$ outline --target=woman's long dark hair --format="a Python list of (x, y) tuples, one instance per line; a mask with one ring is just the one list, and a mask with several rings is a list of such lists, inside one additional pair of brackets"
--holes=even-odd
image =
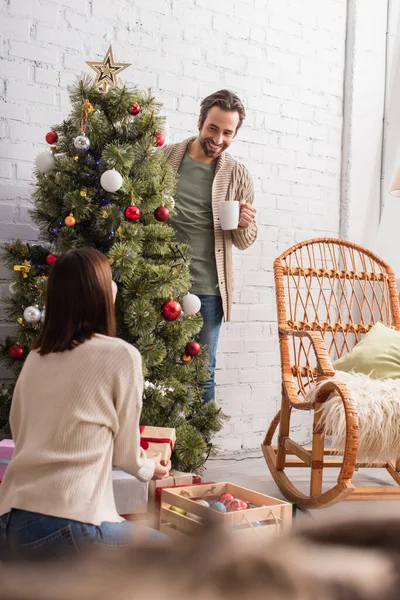
[(112, 290), (112, 275), (108, 259), (98, 250), (91, 248), (80, 248), (71, 250), (60, 256), (50, 269), (47, 290), (45, 320), (43, 328), (36, 342), (32, 345), (32, 349), (37, 349), (41, 355), (69, 350), (89, 339), (96, 333), (112, 336), (116, 335), (115, 314)]

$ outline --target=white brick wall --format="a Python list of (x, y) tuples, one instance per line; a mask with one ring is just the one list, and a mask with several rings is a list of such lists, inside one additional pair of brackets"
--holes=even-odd
[[(110, 42), (117, 60), (133, 64), (124, 74), (123, 81), (130, 85), (150, 86), (164, 104), (173, 142), (195, 133), (199, 100), (219, 88), (228, 87), (239, 93), (248, 109), (248, 117), (231, 151), (247, 165), (254, 177), (260, 230), (258, 242), (245, 253), (235, 253), (236, 288), (233, 321), (223, 326), (217, 375), (219, 401), (232, 417), (218, 441), (225, 452), (258, 448), (269, 418), (277, 411), (280, 389), (279, 359), (276, 335), (272, 261), (287, 245), (317, 235), (338, 235), (343, 81), (346, 23), (346, 0), (163, 0), (122, 0), (110, 4), (104, 0), (9, 0), (0, 4), (0, 240), (18, 236), (33, 241), (37, 236), (27, 217), (30, 172), (35, 154), (42, 148), (45, 132), (69, 113), (66, 85), (80, 72), (90, 72), (84, 61), (102, 58)], [(300, 439), (308, 436), (300, 418), (298, 425)]]

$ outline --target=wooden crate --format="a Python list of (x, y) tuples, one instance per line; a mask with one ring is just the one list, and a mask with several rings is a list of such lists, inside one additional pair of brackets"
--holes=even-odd
[[(203, 518), (207, 518), (211, 511), (216, 520), (221, 526), (233, 531), (239, 538), (247, 538), (257, 536), (263, 539), (268, 539), (292, 527), (292, 504), (253, 491), (227, 482), (199, 485), (176, 488), (163, 489), (161, 494), (160, 531), (167, 534), (173, 539), (182, 539), (182, 536), (192, 536), (201, 531)], [(198, 503), (193, 499), (216, 500), (222, 493), (230, 493), (236, 498), (240, 498), (258, 507), (227, 513), (221, 513)], [(184, 510), (188, 514), (184, 515), (171, 510), (171, 506)]]

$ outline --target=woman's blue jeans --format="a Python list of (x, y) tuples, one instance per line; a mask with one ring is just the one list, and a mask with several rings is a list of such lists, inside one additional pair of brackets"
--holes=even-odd
[(222, 301), (220, 296), (206, 295), (198, 295), (201, 301), (201, 307), (200, 311), (203, 318), (203, 326), (199, 335), (199, 344), (208, 346), (209, 362), (209, 376), (202, 386), (204, 390), (203, 398), (204, 404), (215, 398), (215, 379), (216, 357), (220, 330), (223, 318), (223, 314)]
[(130, 522), (114, 523), (105, 522), (98, 526), (62, 518), (49, 516), (22, 510), (13, 509), (0, 517), (0, 561), (44, 560), (50, 558), (63, 556), (84, 550), (89, 546), (105, 547), (110, 548), (131, 545), (134, 539), (142, 536), (154, 543), (167, 542), (168, 538), (156, 530), (140, 526)]

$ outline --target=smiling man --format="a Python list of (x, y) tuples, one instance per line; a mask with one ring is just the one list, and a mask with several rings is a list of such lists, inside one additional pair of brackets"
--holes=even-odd
[[(222, 320), (230, 321), (233, 298), (233, 283), (232, 244), (241, 250), (248, 248), (256, 239), (257, 231), (255, 220), (256, 209), (252, 206), (254, 197), (252, 180), (246, 168), (226, 152), (232, 143), (245, 117), (245, 109), (237, 95), (227, 90), (221, 90), (202, 100), (198, 122), (199, 135), (176, 144), (167, 144), (162, 150), (170, 164), (179, 175), (176, 196), (177, 215), (170, 221), (176, 232), (177, 241), (191, 245), (192, 250), (191, 257), (192, 293), (198, 295), (202, 303), (201, 312), (204, 322), (199, 341), (208, 346), (210, 361), (210, 375), (204, 386), (204, 403), (215, 398), (215, 372), (217, 345)], [(224, 232), (219, 225), (218, 202), (231, 200), (240, 202), (239, 228)]]

